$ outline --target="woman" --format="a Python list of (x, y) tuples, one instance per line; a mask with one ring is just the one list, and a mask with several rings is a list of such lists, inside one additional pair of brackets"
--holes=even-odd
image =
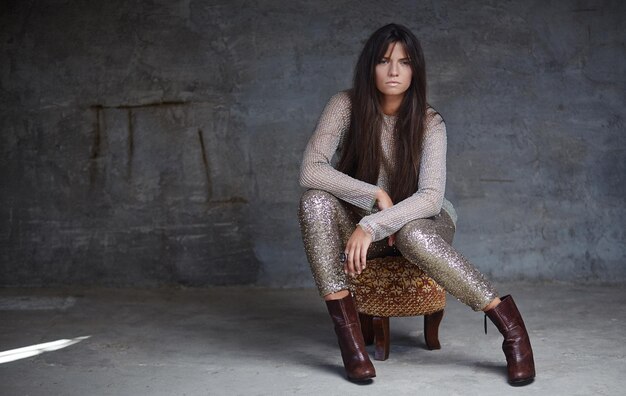
[[(353, 299), (348, 290), (347, 276), (357, 276), (365, 267), (368, 258), (400, 254), (413, 263), (420, 263), (420, 268), (455, 297), (476, 311), (484, 311), (504, 336), (503, 348), (507, 361), (509, 383), (513, 385), (529, 384), (535, 376), (533, 356), (529, 338), (520, 314), (511, 296), (500, 297), (481, 273), (449, 244), (456, 225), (456, 215), (452, 206), (444, 197), (446, 174), (446, 129), (443, 119), (426, 101), (426, 79), (424, 57), (419, 41), (407, 28), (393, 23), (379, 29), (369, 38), (357, 62), (352, 90), (338, 93), (330, 99), (306, 148), (299, 183), (309, 189), (301, 198), (299, 215), (304, 245), (316, 284), (333, 320), (347, 376), (352, 381), (364, 381), (375, 377), (375, 370), (366, 352)], [(340, 153), (338, 162), (334, 168), (331, 161), (336, 152)]]

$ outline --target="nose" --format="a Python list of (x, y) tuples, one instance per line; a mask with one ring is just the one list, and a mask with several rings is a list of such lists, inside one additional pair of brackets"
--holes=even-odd
[(390, 62), (390, 66), (388, 72), (389, 76), (398, 76), (399, 70), (399, 66), (397, 62)]

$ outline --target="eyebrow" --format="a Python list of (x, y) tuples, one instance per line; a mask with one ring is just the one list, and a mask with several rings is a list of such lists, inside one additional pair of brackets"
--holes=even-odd
[[(398, 43), (399, 42), (394, 42), (392, 43), (391, 44), (390, 53), (393, 54), (395, 47)], [(398, 59), (401, 61), (409, 60), (410, 62), (410, 58), (409, 57), (405, 57), (405, 58)], [(390, 58), (386, 56), (383, 53), (382, 59), (390, 59)]]
[[(405, 57), (398, 60), (402, 61), (406, 60), (410, 61), (410, 58), (409, 57)], [(391, 58), (384, 56), (381, 58), (384, 59), (388, 60)]]

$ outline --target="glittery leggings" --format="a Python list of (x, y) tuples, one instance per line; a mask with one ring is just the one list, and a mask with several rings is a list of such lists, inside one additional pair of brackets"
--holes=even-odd
[[(450, 245), (454, 235), (455, 227), (448, 213), (443, 210), (437, 215), (430, 218), (410, 221), (397, 232), (395, 246), (389, 247), (386, 239), (372, 243), (368, 250), (367, 259), (400, 254), (411, 262), (416, 264), (450, 294), (476, 311), (482, 310), (498, 295), (493, 287), (473, 265)], [(308, 190), (303, 195), (300, 202), (299, 218), (305, 250), (315, 282), (321, 296), (348, 289), (347, 275), (343, 271), (343, 264), (339, 262), (339, 257), (360, 218), (359, 214), (348, 204), (329, 193), (319, 190)]]

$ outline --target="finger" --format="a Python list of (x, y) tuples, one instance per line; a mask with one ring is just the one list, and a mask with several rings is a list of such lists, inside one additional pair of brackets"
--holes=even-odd
[(343, 267), (343, 270), (345, 274), (348, 274), (348, 260), (347, 262), (348, 254), (345, 252), (347, 251), (347, 247), (343, 249), (343, 250), (340, 254), (340, 262)]
[(354, 256), (355, 270), (357, 274), (360, 274), (361, 273), (361, 269), (360, 250), (360, 245), (361, 244), (357, 245), (354, 252)]
[(349, 264), (349, 247), (351, 242), (349, 239), (344, 248), (343, 251), (344, 258), (343, 256), (344, 261), (342, 263), (344, 268), (344, 272), (345, 274), (349, 274), (349, 269), (350, 271)]
[(355, 273), (358, 273), (360, 270), (359, 253), (359, 249), (357, 244), (353, 252), (353, 257), (354, 267)]
[(361, 265), (361, 271), (365, 269), (366, 265), (367, 256), (367, 252), (369, 245), (370, 244), (364, 243), (361, 247), (360, 257)]
[(354, 264), (355, 249), (353, 244), (350, 244), (350, 245), (346, 251), (348, 252), (348, 258), (347, 263), (348, 269), (348, 273), (351, 277), (355, 275), (355, 262)]
[(354, 258), (359, 260), (358, 261), (358, 271), (359, 275), (361, 273), (363, 269), (365, 269), (367, 257), (367, 252), (369, 245), (370, 244), (366, 241), (362, 241), (359, 245), (357, 251), (354, 253), (358, 256)]
[(389, 246), (393, 246), (395, 243), (396, 236), (397, 235), (393, 234), (389, 236), (388, 241)]
[(357, 244), (356, 244), (353, 252), (354, 270), (355, 274), (354, 275), (360, 274), (362, 269), (362, 265), (360, 257), (360, 243), (359, 243)]

